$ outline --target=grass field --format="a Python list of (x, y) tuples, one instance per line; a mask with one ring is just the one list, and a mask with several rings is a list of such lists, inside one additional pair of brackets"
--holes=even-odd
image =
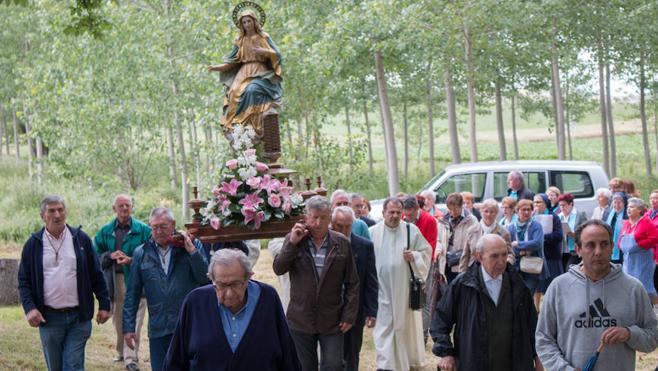
[[(21, 308), (16, 306), (0, 308), (0, 370), (45, 370), (45, 365), (39, 340), (38, 331), (27, 324)], [(86, 369), (91, 370), (107, 371), (114, 370), (118, 371), (124, 369), (122, 365), (111, 361), (115, 353), (113, 346), (114, 332), (112, 324), (108, 321), (105, 325), (94, 325), (91, 338), (86, 347)], [(280, 288), (278, 281), (272, 270), (272, 258), (268, 251), (263, 250), (256, 266), (254, 279), (271, 284), (279, 290)], [(365, 330), (363, 347), (360, 358), (361, 369), (366, 371), (375, 370), (375, 354), (370, 330)], [(636, 370), (653, 371), (658, 364), (658, 350), (648, 354), (638, 353)], [(150, 370), (148, 363), (148, 341), (143, 340), (140, 351), (140, 366), (142, 370)], [(437, 357), (432, 354), (428, 344), (424, 371), (436, 370)], [(146, 339), (146, 326), (144, 326), (142, 337)], [(258, 354), (255, 349), (254, 356)]]

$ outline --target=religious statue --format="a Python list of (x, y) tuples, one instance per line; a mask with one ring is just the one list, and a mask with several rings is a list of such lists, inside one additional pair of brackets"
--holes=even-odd
[[(259, 5), (249, 1), (237, 5), (233, 11), (233, 22), (239, 30), (239, 35), (235, 40), (233, 48), (230, 54), (224, 58), (222, 64), (210, 66), (207, 70), (220, 72), (220, 81), (225, 87), (225, 96), (221, 121), (222, 128), (229, 141), (233, 141), (231, 134), (234, 125), (239, 125), (252, 127), (256, 133), (257, 140), (262, 140), (264, 135), (275, 136), (278, 143), (278, 115), (277, 111), (281, 105), (282, 92), (281, 88), (282, 72), (282, 58), (278, 49), (268, 34), (262, 30), (266, 17), (265, 13)], [(270, 115), (275, 116), (276, 133), (269, 134), (264, 131), (264, 125), (265, 118)]]

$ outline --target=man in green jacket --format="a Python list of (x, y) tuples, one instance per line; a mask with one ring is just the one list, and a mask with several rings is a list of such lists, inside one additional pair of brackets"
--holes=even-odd
[[(114, 197), (113, 209), (117, 217), (102, 227), (96, 235), (94, 241), (95, 248), (100, 258), (102, 268), (109, 287), (112, 304), (113, 323), (117, 334), (116, 344), (117, 356), (113, 359), (117, 362), (123, 361), (128, 370), (139, 370), (138, 363), (138, 352), (139, 338), (137, 336), (135, 350), (131, 349), (124, 344), (122, 324), (124, 300), (130, 272), (130, 265), (134, 250), (149, 239), (151, 231), (147, 225), (131, 216), (132, 212), (132, 200), (129, 195), (121, 194)], [(137, 317), (137, 335), (140, 332), (144, 317), (146, 305), (145, 299), (143, 297), (140, 302)]]

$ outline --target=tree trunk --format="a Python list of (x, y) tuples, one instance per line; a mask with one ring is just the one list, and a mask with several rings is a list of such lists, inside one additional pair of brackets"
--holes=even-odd
[(15, 109), (13, 111), (12, 109), (13, 115), (12, 114), (13, 120), (13, 132), (15, 151), (16, 158), (20, 158), (19, 134), (18, 129), (18, 121)]
[(455, 164), (459, 164), (461, 160), (457, 127), (455, 95), (452, 82), (452, 76), (450, 68), (447, 66), (445, 73), (446, 104), (447, 105), (448, 121), (448, 128), (450, 143), (452, 163)]
[(496, 121), (498, 134), (499, 148), (499, 159), (502, 161), (507, 160), (506, 153), (506, 148), (504, 128), (503, 120), (502, 103), (502, 97), (501, 88), (500, 77), (497, 77), (495, 83), (495, 91), (496, 113)]
[[(176, 126), (176, 132), (179, 150), (180, 158), (181, 192), (181, 204), (182, 210), (181, 214), (185, 220), (189, 219), (189, 209), (187, 205), (189, 201), (188, 182), (188, 169), (182, 124), (180, 121), (178, 113), (175, 110), (173, 119)], [(174, 96), (177, 96), (177, 89), (175, 81), (173, 84)]]
[(403, 125), (404, 147), (404, 175), (405, 181), (408, 180), (409, 156), (409, 151), (408, 120), (407, 104), (405, 101), (403, 104)]
[(640, 46), (640, 56), (639, 63), (640, 81), (639, 85), (640, 97), (640, 115), (642, 127), (642, 138), (644, 153), (645, 168), (647, 176), (652, 174), (652, 170), (649, 145), (648, 136), (648, 130), (646, 113), (645, 104), (645, 90), (646, 86), (645, 75), (645, 63), (644, 61), (645, 57), (644, 50)]
[[(180, 158), (181, 191), (181, 214), (184, 220), (189, 220), (189, 209), (187, 205), (189, 201), (188, 180), (188, 166), (186, 156), (185, 144), (183, 134), (183, 127), (176, 107), (174, 111), (173, 121), (176, 128), (177, 145), (179, 150)], [(178, 88), (177, 83), (174, 79), (172, 82), (172, 93), (175, 100), (178, 96)], [(169, 46), (168, 51), (173, 64), (174, 53), (172, 48)]]
[(432, 61), (431, 59), (427, 66), (426, 79), (427, 109), (428, 119), (428, 150), (430, 177), (433, 177), (435, 174), (435, 166), (434, 143), (433, 114), (432, 105), (432, 88), (431, 71)]
[(190, 153), (193, 157), (195, 168), (195, 178), (197, 187), (201, 188), (201, 172), (200, 155), (200, 151), (198, 145), (197, 129), (192, 111), (190, 113), (191, 118), (188, 123), (190, 139)]
[(349, 151), (349, 168), (351, 174), (353, 170), (354, 157), (353, 150), (352, 138), (351, 123), (349, 113), (349, 109), (347, 105), (345, 107), (345, 117), (347, 129), (348, 153)]
[(376, 71), (376, 77), (378, 88), (378, 92), (380, 103), (380, 110), (382, 118), (382, 123), (384, 131), (387, 167), (388, 183), (389, 195), (393, 196), (399, 192), (399, 182), (397, 160), (393, 122), (387, 92), (387, 84), (381, 52), (376, 51), (374, 56)]
[(4, 135), (6, 127), (6, 118), (4, 109), (0, 103), (0, 157), (2, 157), (2, 150), (4, 138)]
[(11, 155), (10, 154), (10, 130), (9, 130), (7, 121), (5, 119), (5, 147), (7, 156)]
[(516, 125), (515, 102), (515, 94), (512, 94), (510, 98), (511, 102), (511, 112), (512, 128), (513, 140), (514, 152), (514, 156), (515, 160), (519, 160), (519, 153), (518, 142)]
[(310, 147), (311, 142), (312, 128), (309, 119), (309, 113), (305, 111), (304, 115), (305, 125), (304, 142), (303, 153), (303, 157), (305, 160), (308, 156), (308, 151)]
[(43, 144), (42, 140), (38, 135), (36, 138), (36, 159), (37, 157), (36, 166), (36, 176), (37, 184), (40, 185), (42, 184), (43, 174)]
[(171, 126), (167, 126), (167, 139), (169, 159), (170, 181), (170, 185), (171, 189), (177, 189), (177, 174), (176, 153), (174, 143), (173, 130)]
[(205, 163), (206, 176), (208, 176), (212, 177), (211, 168), (211, 150), (209, 149), (213, 148), (212, 143), (212, 133), (210, 127), (210, 125), (206, 125), (203, 129), (207, 151), (206, 150)]
[(565, 77), (565, 95), (564, 99), (565, 101), (565, 126), (566, 130), (568, 147), (569, 155), (569, 160), (573, 160), (572, 141), (570, 127), (570, 121), (569, 116), (570, 112), (569, 105), (569, 77), (568, 72)]
[(34, 159), (33, 148), (36, 152), (36, 148), (34, 146), (34, 142), (30, 134), (31, 130), (30, 121), (26, 116), (25, 124), (25, 128), (27, 141), (28, 153), (28, 173), (30, 180), (34, 180)]
[(604, 72), (603, 53), (601, 43), (599, 43), (598, 60), (599, 89), (599, 100), (601, 120), (602, 139), (603, 149), (603, 167), (607, 174), (610, 174), (610, 161), (609, 142), (607, 126), (606, 113), (605, 85)]
[(614, 123), (612, 115), (612, 102), (611, 97), (610, 78), (610, 74), (609, 63), (606, 63), (605, 67), (606, 77), (606, 120), (608, 124), (608, 130), (610, 142), (610, 177), (613, 178), (617, 176), (616, 141), (614, 126)]
[(558, 149), (558, 160), (565, 160), (565, 141), (564, 128), (565, 130), (564, 121), (564, 112), (562, 95), (560, 83), (560, 75), (558, 55), (557, 44), (557, 18), (553, 16), (552, 35), (552, 46), (551, 61), (554, 95), (556, 110), (555, 110), (557, 125), (556, 130)]
[(654, 133), (656, 145), (656, 165), (655, 163), (656, 168), (655, 169), (657, 173), (658, 171), (658, 104), (654, 103)]
[(467, 70), (466, 72), (467, 84), (467, 91), (469, 119), (469, 140), (470, 158), (471, 162), (478, 162), (476, 130), (476, 108), (474, 86), (474, 75), (473, 58), (472, 45), (468, 27), (464, 26), (463, 30), (465, 46)]
[(363, 108), (364, 117), (365, 123), (364, 121), (366, 131), (367, 139), (368, 159), (369, 175), (372, 176), (374, 175), (374, 164), (372, 148), (371, 134), (371, 130), (369, 122), (368, 113), (367, 101), (364, 97)]

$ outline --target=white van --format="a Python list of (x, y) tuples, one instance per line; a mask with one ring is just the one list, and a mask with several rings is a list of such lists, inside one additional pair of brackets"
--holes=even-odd
[[(556, 186), (563, 193), (568, 192), (574, 195), (576, 208), (580, 211), (585, 211), (588, 217), (592, 214), (593, 209), (598, 205), (595, 194), (597, 189), (608, 186), (608, 176), (600, 165), (594, 162), (582, 161), (534, 160), (524, 160), (520, 161), (498, 161), (456, 164), (448, 166), (436, 176), (423, 186), (419, 193), (425, 190), (435, 191), (437, 207), (446, 211), (445, 199), (450, 193), (467, 191), (473, 193), (476, 204), (492, 198), (500, 202), (507, 194), (507, 176), (510, 171), (517, 170), (524, 174), (525, 186), (535, 193), (545, 193), (548, 186)], [(378, 220), (382, 218), (382, 200), (371, 202), (373, 209), (370, 215)]]
[(421, 190), (433, 190), (436, 195), (436, 202), (441, 209), (445, 209), (445, 199), (450, 193), (467, 191), (473, 193), (476, 203), (492, 198), (500, 202), (508, 193), (507, 176), (510, 171), (517, 170), (523, 173), (525, 181), (525, 186), (535, 193), (545, 193), (548, 186), (555, 186), (563, 193), (569, 192), (575, 197), (574, 204), (579, 211), (585, 211), (589, 217), (594, 209), (598, 204), (595, 193), (598, 188), (608, 187), (608, 178), (602, 167), (594, 162), (576, 161), (537, 160), (535, 161), (506, 161), (471, 163), (460, 164), (447, 166), (444, 170), (423, 186)]

